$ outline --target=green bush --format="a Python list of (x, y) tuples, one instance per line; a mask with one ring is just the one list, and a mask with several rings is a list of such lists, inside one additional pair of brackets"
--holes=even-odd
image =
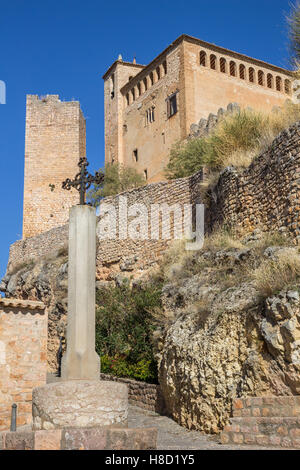
[(152, 348), (152, 333), (155, 328), (154, 319), (151, 313), (161, 306), (161, 285), (152, 283), (142, 288), (131, 289), (127, 283), (119, 287), (97, 289), (96, 334), (96, 349), (102, 360), (101, 370), (122, 377), (129, 377), (145, 381), (153, 382), (157, 381), (157, 370)]
[(157, 382), (157, 369), (155, 361), (142, 359), (137, 364), (133, 364), (129, 363), (127, 359), (123, 357), (110, 357), (106, 355), (101, 356), (101, 372), (113, 375), (119, 377), (125, 377), (148, 382)]
[(89, 191), (88, 195), (88, 199), (92, 204), (94, 206), (98, 206), (102, 198), (105, 197), (115, 195), (120, 193), (126, 191), (145, 185), (145, 180), (142, 175), (137, 172), (134, 168), (130, 167), (124, 167), (118, 164), (106, 164), (104, 170), (104, 179), (103, 183), (96, 185)]

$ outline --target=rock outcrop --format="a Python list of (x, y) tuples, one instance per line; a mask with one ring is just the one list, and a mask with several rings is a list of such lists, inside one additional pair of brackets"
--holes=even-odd
[[(218, 433), (227, 424), (232, 411), (233, 400), (238, 397), (300, 395), (300, 300), (297, 288), (288, 288), (263, 300), (253, 281), (243, 281), (242, 277), (234, 286), (228, 288), (220, 277), (219, 264), (227, 264), (227, 269), (221, 271), (221, 276), (230, 273), (247, 260), (252, 266), (262, 260), (251, 259), (254, 255), (251, 249), (231, 249), (209, 252), (194, 255), (192, 262), (194, 273), (199, 265), (199, 273), (180, 279), (180, 267), (176, 265), (168, 272), (172, 281), (163, 288), (163, 303), (168, 324), (157, 335), (159, 367), (159, 381), (166, 403), (167, 410), (177, 422), (191, 429), (195, 429), (211, 433)], [(210, 267), (201, 267), (201, 261), (210, 259)], [(268, 257), (272, 251), (271, 246), (263, 257)], [(295, 257), (300, 255), (295, 248)]]

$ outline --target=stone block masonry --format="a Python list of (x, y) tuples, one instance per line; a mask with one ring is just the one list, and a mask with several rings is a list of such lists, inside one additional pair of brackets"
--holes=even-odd
[(128, 398), (129, 404), (142, 408), (146, 410), (156, 412), (162, 414), (165, 412), (165, 408), (164, 401), (159, 385), (147, 383), (130, 379), (117, 377), (108, 374), (100, 373), (100, 380), (110, 381), (114, 381), (126, 384), (128, 388)]
[(78, 195), (76, 190), (63, 191), (61, 187), (63, 181), (68, 177), (73, 177), (78, 171), (77, 165), (80, 157), (86, 156), (85, 142), (86, 138), (85, 121), (78, 101), (62, 102), (57, 95), (48, 95), (44, 98), (39, 99), (36, 95), (27, 95), (26, 118), (25, 157), (23, 228), (23, 238), (31, 237), (61, 225), (67, 222), (69, 209), (73, 205), (78, 203)]
[(4, 432), (0, 433), (0, 450), (151, 450), (156, 449), (157, 443), (157, 430), (154, 428), (115, 428), (107, 426), (106, 427), (84, 428), (70, 428), (50, 430), (19, 432)]
[(224, 444), (243, 444), (261, 446), (272, 446), (280, 448), (287, 448), (300, 449), (300, 396), (265, 396), (263, 397), (252, 397), (234, 400), (233, 407), (233, 417), (229, 425), (227, 425), (221, 435), (221, 442)]
[(17, 403), (17, 426), (23, 426), (32, 422), (32, 388), (46, 384), (47, 358), (47, 315), (44, 305), (40, 302), (11, 299), (0, 299), (0, 430), (10, 429), (11, 407), (13, 403)]
[[(152, 265), (164, 252), (170, 241), (162, 239), (156, 240), (134, 240), (130, 239), (120, 240), (97, 240), (97, 279), (106, 279), (112, 271), (118, 273), (124, 260), (135, 258), (134, 265), (134, 270), (143, 270)], [(135, 203), (144, 203), (149, 210), (151, 204), (161, 204), (165, 203), (172, 205), (177, 203), (184, 204), (193, 204), (200, 201), (199, 194), (199, 185), (202, 180), (202, 171), (193, 176), (168, 182), (155, 183), (123, 193), (122, 196), (127, 197), (128, 206)], [(17, 270), (23, 265), (46, 256), (50, 256), (68, 247), (68, 225), (62, 225), (33, 237), (15, 242), (11, 247), (7, 271), (11, 273)], [(112, 197), (105, 198), (104, 202), (112, 205), (118, 210), (120, 195)]]
[(217, 225), (225, 222), (230, 226), (250, 232), (256, 228), (266, 231), (279, 231), (289, 232), (295, 240), (299, 241), (300, 228), (300, 122), (297, 122), (288, 129), (280, 133), (269, 148), (255, 159), (247, 169), (238, 172), (234, 167), (227, 167), (221, 174), (217, 184), (210, 192), (210, 201), (206, 213), (206, 222), (208, 227), (212, 228)]

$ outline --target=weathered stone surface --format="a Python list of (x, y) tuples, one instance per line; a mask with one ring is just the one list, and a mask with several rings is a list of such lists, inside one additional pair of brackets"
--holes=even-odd
[(126, 425), (128, 413), (128, 393), (126, 385), (114, 382), (100, 381), (79, 381), (76, 380), (49, 384), (47, 386), (34, 389), (32, 401), (33, 405), (33, 427), (35, 430), (44, 429), (48, 430), (53, 429), (71, 427), (90, 427), (108, 425)]
[(61, 446), (62, 450), (103, 450), (107, 448), (107, 438), (108, 430), (102, 427), (102, 428), (93, 427), (88, 429), (84, 428), (80, 429), (71, 428), (62, 431), (62, 442)]
[(6, 433), (5, 440), (5, 450), (34, 450), (34, 432), (28, 432), (12, 432)]
[[(220, 280), (218, 271), (221, 267), (223, 274), (232, 273), (233, 269), (241, 269), (242, 263), (261, 263), (260, 259), (253, 258), (254, 251), (250, 246), (247, 250), (229, 249), (195, 254), (188, 261), (189, 272), (183, 265), (181, 270), (168, 271), (170, 282), (163, 287), (162, 298), (165, 317), (168, 321), (165, 327), (155, 332), (155, 337), (159, 367), (159, 381), (166, 404), (167, 411), (180, 425), (210, 433), (218, 433), (227, 423), (231, 413), (232, 402), (233, 398), (255, 395), (291, 395), (300, 393), (300, 385), (299, 296), (296, 290), (287, 289), (269, 298), (263, 303), (254, 281), (239, 282), (239, 278), (234, 278), (235, 285), (225, 288)], [(209, 263), (209, 267), (198, 269), (198, 263)], [(292, 256), (299, 256), (297, 249), (287, 248), (294, 251)], [(241, 417), (247, 414), (249, 410), (242, 410)], [(192, 275), (196, 267), (199, 273)]]
[(34, 441), (35, 439), (34, 448), (36, 450), (60, 450), (61, 448), (61, 444), (62, 432), (59, 428), (54, 430), (44, 430), (36, 431), (35, 434)]
[(156, 449), (157, 443), (157, 429), (153, 428), (141, 429), (112, 429), (112, 428), (108, 430), (107, 437), (107, 450), (124, 450), (128, 449), (135, 450), (147, 450)]

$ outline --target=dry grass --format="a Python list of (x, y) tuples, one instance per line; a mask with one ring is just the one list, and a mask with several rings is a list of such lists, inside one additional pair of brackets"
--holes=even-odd
[(300, 281), (300, 254), (295, 257), (295, 250), (291, 248), (288, 248), (282, 252), (279, 252), (275, 260), (264, 260), (258, 268), (249, 273), (255, 283), (257, 288), (263, 297), (268, 297), (288, 286)]
[(287, 102), (282, 108), (268, 114), (261, 113), (256, 111), (247, 110), (243, 110), (227, 116), (219, 122), (213, 132), (208, 136), (194, 139), (176, 144), (171, 150), (169, 163), (166, 169), (166, 176), (171, 179), (190, 175), (200, 170), (203, 166), (207, 166), (214, 171), (219, 171), (228, 166), (234, 166), (238, 168), (244, 168), (248, 166), (255, 157), (268, 148), (279, 133), (294, 123), (300, 120), (300, 106), (291, 102)]
[(242, 235), (237, 233), (234, 229), (228, 229), (224, 227), (217, 227), (211, 234), (205, 237), (204, 244), (204, 249), (209, 250), (226, 249), (233, 248), (242, 249), (246, 246), (242, 243), (241, 238)]

